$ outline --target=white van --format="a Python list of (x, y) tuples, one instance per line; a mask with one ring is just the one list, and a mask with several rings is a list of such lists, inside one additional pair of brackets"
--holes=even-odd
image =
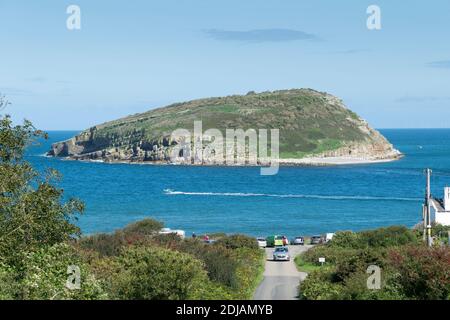
[(174, 234), (178, 235), (181, 239), (184, 239), (185, 237), (185, 231), (183, 230), (173, 230), (169, 228), (164, 228), (159, 231), (159, 234)]
[(326, 243), (327, 243), (332, 240), (335, 234), (336, 233), (326, 233), (324, 237), (325, 244)]

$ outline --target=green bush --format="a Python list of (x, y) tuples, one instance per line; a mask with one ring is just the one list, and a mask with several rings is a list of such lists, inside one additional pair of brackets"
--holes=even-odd
[(235, 291), (233, 290), (235, 300), (236, 299), (250, 299), (262, 279), (266, 257), (265, 250), (255, 249), (243, 247), (233, 250), (232, 255), (237, 263), (236, 274), (237, 282), (238, 284)]
[(385, 251), (374, 249), (366, 249), (362, 250), (357, 250), (352, 252), (352, 254), (345, 255), (341, 255), (336, 259), (334, 277), (335, 281), (339, 282), (344, 281), (356, 273), (365, 273), (369, 265), (375, 265), (381, 268), (385, 267), (384, 266), (384, 261)]
[(176, 249), (182, 252), (188, 253), (192, 255), (203, 262), (209, 278), (212, 280), (233, 288), (237, 286), (236, 271), (237, 263), (232, 254), (232, 250), (220, 245), (215, 245), (207, 244), (195, 239), (189, 239), (179, 243)]
[(412, 230), (407, 228), (403, 226), (393, 226), (385, 228), (381, 228), (374, 230), (361, 232), (361, 238), (364, 243), (369, 247), (387, 247), (400, 246), (410, 244), (414, 244), (418, 243), (417, 238)]
[(235, 235), (227, 236), (220, 239), (216, 242), (216, 245), (220, 245), (224, 246), (229, 249), (247, 248), (252, 249), (259, 249), (258, 244), (255, 238), (244, 235), (241, 235), (237, 234)]
[(146, 218), (146, 219), (135, 222), (128, 225), (123, 229), (123, 232), (127, 235), (134, 235), (149, 236), (157, 234), (164, 226), (165, 225), (161, 222), (150, 218)]
[(400, 246), (408, 244), (416, 244), (418, 241), (416, 236), (413, 231), (403, 226), (390, 226), (392, 227), (382, 228), (355, 233), (348, 231), (336, 233), (329, 246), (335, 247), (359, 249), (363, 249), (368, 247), (373, 248)]
[(202, 262), (187, 254), (166, 249), (150, 247), (131, 247), (126, 249), (118, 259), (122, 269), (113, 280), (117, 289), (117, 298), (122, 299), (168, 300), (188, 299), (196, 295), (203, 282), (208, 281), (207, 275), (203, 268)]
[(320, 271), (315, 271), (309, 274), (307, 278), (301, 283), (299, 289), (299, 293), (300, 299), (307, 300), (327, 300), (336, 299), (340, 294), (342, 290), (342, 285), (331, 282), (332, 273), (326, 270)]
[(13, 300), (20, 296), (20, 286), (18, 280), (18, 273), (12, 268), (0, 262), (0, 300)]
[(330, 246), (334, 247), (345, 248), (352, 248), (356, 249), (361, 247), (361, 240), (359, 235), (360, 234), (349, 231), (343, 231), (341, 232), (337, 232), (330, 243)]
[(430, 248), (423, 246), (414, 247), (410, 246), (400, 249), (392, 250), (389, 255), (389, 262), (397, 275), (396, 280), (403, 290), (404, 295), (413, 299), (448, 299), (450, 294), (450, 250), (449, 246), (437, 248)]
[(313, 248), (301, 255), (305, 261), (318, 266), (320, 265), (319, 260), (320, 257), (324, 257), (326, 261), (325, 265), (336, 264), (338, 260), (348, 258), (353, 256), (357, 254), (358, 250), (350, 248), (334, 247), (326, 245), (327, 246), (318, 246)]
[(98, 253), (102, 256), (115, 256), (119, 255), (121, 251), (123, 246), (127, 244), (124, 234), (121, 232), (115, 232), (114, 234), (110, 234), (102, 233), (80, 238), (77, 244), (81, 249), (94, 251)]
[(84, 250), (91, 250), (97, 252), (103, 256), (118, 256), (123, 248), (127, 246), (139, 244), (145, 244), (152, 240), (155, 237), (159, 237), (158, 232), (164, 225), (160, 222), (149, 218), (127, 225), (123, 230), (117, 230), (111, 234), (102, 233), (80, 238), (77, 245)]
[[(28, 254), (25, 261), (24, 276), (21, 282), (21, 294), (23, 299), (55, 300), (75, 299), (79, 300), (94, 299), (102, 299), (107, 298), (99, 283), (91, 273), (88, 266), (82, 262), (74, 248), (66, 244), (58, 244), (53, 246), (40, 249), (34, 252)], [(79, 267), (81, 272), (81, 288), (72, 290), (66, 287), (66, 283), (69, 275), (67, 273), (68, 267), (73, 265)]]

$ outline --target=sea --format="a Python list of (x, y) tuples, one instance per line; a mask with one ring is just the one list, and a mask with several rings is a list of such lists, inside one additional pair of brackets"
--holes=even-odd
[(84, 234), (111, 232), (137, 220), (152, 218), (163, 221), (166, 227), (185, 230), (187, 235), (223, 232), (231, 234), (236, 233), (262, 237), (273, 234), (281, 234), (289, 237), (320, 234), (342, 230), (357, 231), (395, 225), (413, 226), (420, 222), (426, 182), (424, 168), (432, 168), (432, 192), (435, 197), (443, 197), (443, 188), (450, 183), (450, 129), (385, 129), (379, 131), (405, 155), (401, 160), (387, 163), (325, 167), (280, 167), (278, 175), (262, 176), (258, 167), (214, 167), (126, 164), (112, 164), (61, 160), (43, 156), (54, 142), (65, 140), (77, 134), (77, 131), (49, 131), (49, 139), (27, 149), (26, 160), (42, 173), (49, 168), (57, 169), (63, 176), (57, 185), (64, 190), (64, 198), (78, 198), (85, 203), (86, 209), (77, 222)]

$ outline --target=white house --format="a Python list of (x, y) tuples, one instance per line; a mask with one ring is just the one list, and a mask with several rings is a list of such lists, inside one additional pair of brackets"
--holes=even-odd
[(450, 187), (445, 187), (444, 190), (444, 198), (442, 199), (432, 199), (431, 204), (431, 220), (438, 224), (440, 224), (446, 226), (450, 226)]

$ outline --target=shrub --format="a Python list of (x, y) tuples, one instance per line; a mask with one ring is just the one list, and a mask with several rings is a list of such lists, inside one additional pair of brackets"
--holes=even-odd
[(311, 249), (306, 252), (302, 255), (304, 261), (317, 265), (320, 265), (319, 260), (320, 257), (324, 257), (326, 260), (326, 264), (336, 264), (339, 259), (345, 259), (354, 255), (358, 252), (356, 249), (327, 246), (326, 246), (318, 246)]
[(339, 296), (342, 289), (342, 285), (331, 282), (331, 278), (332, 274), (327, 271), (315, 271), (310, 273), (306, 279), (301, 283), (299, 289), (299, 293), (300, 299), (309, 300), (328, 300), (335, 299)]
[(238, 285), (237, 285), (234, 296), (235, 299), (250, 299), (256, 289), (256, 287), (262, 279), (266, 257), (264, 250), (256, 249), (258, 250), (247, 248), (240, 248), (233, 250), (232, 255), (237, 262), (236, 275)]
[(361, 246), (361, 241), (358, 233), (356, 233), (349, 231), (345, 231), (341, 232), (337, 232), (330, 243), (330, 246), (334, 247), (347, 248), (360, 248)]
[(389, 255), (389, 261), (397, 275), (396, 281), (401, 285), (403, 292), (407, 297), (415, 299), (448, 299), (450, 292), (450, 247), (430, 248), (423, 246), (418, 247), (408, 247), (400, 249), (392, 250)]
[(417, 238), (413, 231), (403, 226), (390, 226), (392, 227), (382, 228), (355, 233), (348, 231), (336, 233), (330, 245), (334, 247), (361, 249), (369, 247), (374, 248), (398, 246), (417, 243)]
[(206, 244), (195, 239), (190, 239), (179, 243), (176, 249), (182, 252), (188, 253), (192, 255), (203, 262), (208, 275), (209, 279), (213, 280), (230, 287), (236, 287), (237, 283), (236, 274), (237, 263), (233, 256), (231, 250), (223, 246)]
[(118, 261), (123, 268), (114, 280), (116, 282), (118, 298), (123, 299), (173, 300), (186, 299), (190, 298), (201, 287), (201, 283), (207, 281), (207, 276), (203, 268), (202, 262), (187, 254), (161, 248), (143, 247), (131, 247), (126, 249), (118, 259)]
[(11, 300), (15, 299), (19, 296), (20, 288), (18, 281), (18, 275), (16, 271), (12, 268), (0, 262), (0, 300)]
[(111, 234), (101, 233), (81, 238), (78, 242), (79, 247), (85, 250), (92, 250), (97, 252), (103, 256), (118, 256), (123, 248), (127, 246), (139, 244), (147, 244), (152, 238), (161, 236), (156, 233), (163, 227), (163, 223), (152, 219), (145, 219), (131, 224), (130, 224), (121, 230), (118, 230)]
[(122, 232), (117, 232), (113, 234), (104, 234), (106, 233), (92, 235), (87, 237), (83, 237), (79, 240), (77, 244), (81, 249), (94, 251), (98, 253), (102, 256), (115, 256), (119, 255), (123, 246), (127, 243), (124, 236)]
[(164, 226), (162, 222), (149, 218), (143, 220), (132, 223), (126, 226), (123, 230), (124, 234), (127, 235), (135, 235), (148, 236), (157, 234)]
[(238, 235), (233, 235), (224, 237), (220, 239), (216, 242), (216, 245), (220, 245), (224, 246), (229, 249), (247, 248), (252, 249), (259, 249), (256, 239), (245, 235), (240, 235), (236, 234)]
[(334, 280), (339, 282), (340, 281), (344, 281), (348, 278), (352, 276), (356, 273), (365, 273), (369, 265), (375, 265), (381, 268), (385, 267), (384, 266), (384, 258), (385, 252), (381, 250), (371, 249), (366, 249), (362, 250), (358, 250), (354, 251), (350, 254), (346, 255), (340, 255), (336, 260), (336, 266), (334, 274)]
[(360, 234), (362, 242), (369, 247), (385, 247), (400, 246), (408, 244), (413, 244), (417, 243), (417, 237), (415, 236), (413, 231), (403, 226), (393, 226), (385, 228), (381, 228), (374, 230), (361, 232)]
[[(25, 267), (23, 280), (21, 282), (21, 290), (22, 298), (27, 299), (37, 299), (41, 300), (58, 299), (58, 300), (71, 299), (83, 300), (88, 299), (98, 299), (107, 298), (99, 283), (91, 273), (87, 265), (83, 263), (74, 248), (66, 244), (59, 244), (41, 249), (29, 254), (24, 262)], [(81, 272), (81, 289), (70, 290), (65, 286), (68, 279), (67, 268), (72, 265), (79, 267)]]

